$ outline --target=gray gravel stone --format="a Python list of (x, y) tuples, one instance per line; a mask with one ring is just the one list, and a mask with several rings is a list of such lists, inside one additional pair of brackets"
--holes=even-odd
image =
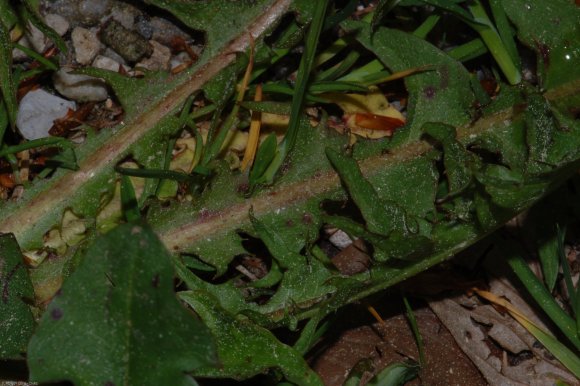
[(48, 137), (50, 129), (53, 125), (54, 120), (65, 116), (69, 109), (76, 109), (75, 103), (51, 94), (41, 89), (38, 89), (27, 93), (22, 99), (19, 106), (16, 124), (23, 137), (29, 140)]
[(131, 63), (137, 62), (144, 57), (149, 57), (152, 53), (153, 49), (147, 40), (137, 33), (126, 28), (115, 20), (110, 20), (102, 29), (99, 34), (101, 41), (113, 49), (126, 60)]
[(109, 12), (111, 10), (112, 2), (111, 0), (82, 0), (77, 2), (77, 6), (78, 12), (81, 16), (83, 18), (83, 22), (88, 25), (95, 25), (99, 23)]
[(153, 34), (152, 39), (157, 41), (164, 45), (169, 46), (171, 45), (172, 39), (176, 36), (182, 37), (183, 39), (188, 40), (192, 38), (186, 33), (169, 21), (165, 19), (158, 17), (152, 17), (150, 21), (151, 28), (153, 29)]
[(112, 5), (112, 0), (54, 0), (50, 1), (45, 1), (44, 5), (48, 13), (52, 13), (57, 14), (63, 17), (69, 22), (72, 27), (79, 26), (83, 26), (88, 27), (97, 25), (110, 14)]
[(45, 15), (44, 19), (46, 24), (50, 27), (55, 30), (58, 35), (62, 36), (68, 31), (70, 27), (70, 23), (63, 17), (57, 14), (52, 14), (50, 13)]
[(170, 67), (171, 54), (171, 50), (167, 47), (153, 40), (149, 42), (153, 48), (153, 51), (150, 57), (143, 60), (135, 65), (135, 67), (141, 67), (152, 71), (159, 70), (168, 70)]

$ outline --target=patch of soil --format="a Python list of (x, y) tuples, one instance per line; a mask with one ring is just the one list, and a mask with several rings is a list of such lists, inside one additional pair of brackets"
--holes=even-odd
[[(418, 361), (419, 356), (417, 346), (407, 319), (401, 313), (395, 311), (381, 323), (368, 321), (366, 325), (350, 326), (329, 341), (322, 343), (317, 355), (312, 360), (312, 365), (327, 386), (338, 386), (344, 383), (351, 369), (361, 360), (368, 359), (372, 361), (375, 371), (363, 379), (367, 381), (377, 372), (395, 362), (402, 362), (409, 358)], [(420, 306), (414, 312), (424, 344), (426, 365), (421, 369), (419, 377), (406, 385), (458, 385), (483, 386), (487, 384), (479, 371), (457, 345), (448, 330), (441, 323), (435, 314), (427, 306)], [(366, 310), (361, 307), (352, 314), (365, 314)], [(393, 304), (397, 300), (391, 299)], [(383, 315), (384, 310), (379, 311)]]

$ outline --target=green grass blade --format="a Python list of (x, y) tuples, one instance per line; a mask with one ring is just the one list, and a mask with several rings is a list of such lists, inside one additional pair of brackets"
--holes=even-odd
[(24, 4), (25, 10), (24, 15), (26, 19), (29, 19), (32, 24), (36, 27), (46, 36), (51, 39), (59, 50), (64, 53), (68, 52), (67, 46), (65, 42), (59, 34), (51, 28), (45, 24), (37, 10), (30, 0), (23, 0), (22, 3)]
[(524, 327), (555, 357), (569, 370), (578, 378), (580, 378), (580, 358), (573, 352), (555, 338), (538, 327), (531, 323), (524, 323)]
[(3, 147), (0, 151), (0, 157), (4, 157), (8, 155), (15, 154), (22, 151), (45, 146), (57, 146), (63, 148), (69, 148), (73, 146), (72, 143), (68, 139), (59, 137), (48, 137), (44, 138), (41, 138), (25, 142), (21, 144), (8, 147)]
[(549, 238), (538, 246), (538, 256), (541, 264), (544, 281), (549, 292), (552, 292), (556, 284), (560, 262), (560, 246), (563, 242), (565, 234), (561, 232), (560, 227), (553, 229), (551, 234), (549, 234)]
[(352, 82), (361, 82), (366, 77), (371, 76), (381, 71), (385, 70), (384, 66), (378, 59), (374, 59), (368, 63), (363, 66), (356, 69), (352, 71), (346, 75), (338, 79), (339, 81)]
[[(299, 338), (294, 345), (293, 348), (301, 354), (304, 355), (308, 352), (312, 345), (316, 340), (320, 333), (320, 329), (317, 329), (320, 320), (320, 316), (315, 316), (308, 321), (306, 325), (302, 330)], [(328, 327), (326, 324), (321, 327)]]
[(121, 205), (124, 216), (127, 222), (137, 222), (140, 218), (140, 214), (138, 206), (138, 203), (133, 185), (130, 179), (127, 175), (121, 175), (121, 187), (120, 191), (121, 201)]
[(165, 179), (174, 180), (180, 182), (192, 182), (196, 179), (194, 176), (184, 173), (174, 171), (170, 170), (158, 169), (137, 169), (120, 167), (116, 167), (115, 170), (119, 173), (123, 175), (144, 178)]
[[(58, 70), (58, 66), (50, 60), (46, 58), (32, 49), (17, 43), (15, 43), (13, 48), (16, 48), (24, 53), (29, 57), (37, 61), (46, 67), (46, 69), (56, 71)], [(31, 76), (26, 72), (21, 78), (25, 78)]]
[(488, 16), (485, 10), (478, 0), (468, 6), (476, 21), (469, 23), (473, 29), (477, 31), (488, 48), (508, 81), (513, 85), (518, 84), (521, 80), (521, 73), (501, 38)]
[(371, 386), (402, 386), (417, 377), (419, 370), (419, 366), (415, 363), (409, 363), (406, 362), (402, 363), (395, 363), (390, 365), (378, 373), (374, 378), (369, 381), (366, 385)]
[(310, 85), (309, 90), (312, 94), (316, 94), (330, 92), (361, 92), (365, 93), (369, 91), (367, 87), (358, 83), (354, 82), (334, 81), (318, 81)]
[(425, 20), (413, 33), (416, 36), (425, 39), (429, 33), (436, 25), (440, 19), (441, 15), (433, 14), (428, 17)]
[(6, 129), (9, 125), (10, 124), (8, 115), (4, 101), (0, 97), (0, 149), (2, 146), (2, 142), (4, 135)]
[(316, 3), (311, 24), (306, 37), (304, 52), (302, 56), (297, 75), (297, 80), (292, 101), (292, 106), (289, 124), (286, 134), (278, 149), (277, 154), (268, 168), (260, 182), (271, 184), (276, 174), (289, 153), (293, 149), (297, 136), (306, 93), (308, 87), (310, 75), (315, 58), (315, 54), (323, 24), (328, 2), (328, 0), (319, 0)]
[(557, 227), (557, 235), (556, 242), (557, 242), (555, 254), (559, 260), (561, 264), (564, 278), (568, 295), (575, 319), (580, 320), (577, 307), (578, 301), (578, 295), (573, 283), (572, 278), (570, 266), (565, 253), (564, 246), (564, 240), (566, 232), (566, 228), (562, 229), (558, 224)]
[(506, 50), (517, 68), (521, 68), (521, 59), (520, 59), (512, 31), (512, 29), (502, 4), (500, 0), (489, 0), (490, 8), (499, 34)]
[(384, 19), (391, 10), (396, 7), (401, 0), (379, 0), (375, 8), (371, 22), (371, 30), (373, 34)]
[[(2, 59), (0, 62), (0, 90), (3, 97), (5, 106), (10, 124), (13, 129), (15, 126), (17, 111), (16, 88), (16, 84), (13, 77), (12, 70), (12, 46), (9, 32), (1, 22), (0, 25), (0, 56)], [(5, 128), (0, 128), (1, 139), (3, 136)]]
[(468, 61), (478, 57), (488, 52), (487, 46), (485, 44), (479, 37), (468, 42), (454, 48), (447, 53), (452, 58), (462, 62)]
[(547, 290), (543, 284), (534, 274), (521, 256), (517, 253), (512, 253), (507, 257), (507, 262), (527, 290), (537, 303), (542, 309), (558, 327), (575, 347), (580, 351), (580, 340), (576, 328), (576, 324), (574, 320), (562, 310), (551, 294)]
[(416, 342), (419, 354), (419, 363), (421, 367), (425, 366), (426, 361), (425, 359), (425, 355), (423, 339), (418, 327), (417, 321), (411, 306), (410, 305), (407, 298), (403, 295), (403, 300), (405, 307), (406, 311), (406, 315), (408, 320)]
[(328, 80), (334, 80), (338, 78), (347, 72), (356, 62), (360, 57), (360, 53), (355, 50), (348, 53), (344, 60), (332, 67), (320, 73), (315, 75), (315, 80), (327, 81)]

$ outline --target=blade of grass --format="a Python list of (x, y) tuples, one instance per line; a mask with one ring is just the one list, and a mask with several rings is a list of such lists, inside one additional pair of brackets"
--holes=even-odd
[(425, 39), (427, 36), (436, 25), (440, 19), (441, 16), (437, 14), (433, 14), (428, 17), (425, 20), (413, 33), (414, 35), (423, 39)]
[(419, 354), (419, 361), (420, 367), (424, 367), (426, 362), (425, 359), (425, 355), (423, 339), (418, 327), (417, 321), (411, 306), (410, 305), (407, 298), (403, 295), (403, 300), (405, 307), (406, 311), (406, 315), (413, 333)]
[(402, 386), (417, 377), (419, 371), (419, 367), (416, 363), (408, 361), (410, 362), (404, 362), (394, 363), (382, 370), (365, 385), (370, 386)]
[[(0, 89), (10, 125), (12, 129), (14, 129), (16, 120), (17, 109), (16, 90), (16, 84), (13, 77), (12, 70), (12, 46), (9, 32), (6, 28), (3, 23), (0, 23), (0, 56), (2, 59), (0, 62)], [(2, 139), (5, 131), (5, 127), (0, 127), (0, 140)]]
[(401, 0), (379, 0), (375, 8), (371, 22), (371, 33), (375, 34), (374, 33), (381, 23), (391, 10), (395, 8)]
[(388, 71), (384, 71), (378, 72), (362, 78), (361, 83), (367, 86), (376, 85), (404, 78), (414, 74), (423, 72), (427, 71), (431, 71), (435, 70), (435, 66), (427, 65), (425, 66), (417, 67), (393, 73)]
[(449, 56), (458, 61), (463, 62), (471, 60), (480, 56), (488, 52), (487, 46), (485, 44), (479, 37), (468, 42), (454, 48), (448, 52), (447, 52)]
[(507, 51), (517, 68), (521, 68), (521, 59), (520, 59), (510, 24), (502, 4), (500, 0), (489, 0), (489, 4), (498, 32)]
[[(577, 321), (580, 320), (578, 312), (579, 312), (578, 307), (577, 309), (578, 299), (577, 294), (573, 284), (570, 266), (565, 253), (564, 246), (564, 241), (566, 229), (561, 227), (557, 224), (557, 236), (556, 240), (557, 244), (555, 253), (560, 262), (562, 267), (563, 275), (566, 285), (568, 296), (573, 313)], [(577, 331), (578, 334), (578, 328)]]
[(509, 83), (513, 85), (518, 84), (521, 80), (521, 73), (512, 58), (509, 52), (486, 12), (480, 1), (477, 0), (467, 6), (474, 16), (475, 22), (470, 22), (471, 27), (478, 32), (502, 71)]
[(271, 184), (274, 178), (287, 156), (293, 148), (297, 137), (300, 119), (311, 72), (315, 58), (316, 49), (318, 44), (319, 38), (324, 22), (324, 18), (327, 8), (328, 0), (318, 0), (314, 9), (312, 21), (307, 34), (304, 51), (298, 69), (296, 85), (292, 101), (292, 106), (289, 124), (286, 134), (279, 146), (276, 154), (272, 162), (258, 183), (264, 183)]
[(352, 71), (346, 75), (338, 79), (338, 81), (351, 82), (362, 82), (362, 79), (367, 76), (372, 75), (378, 72), (385, 70), (384, 66), (378, 59), (374, 59), (363, 66), (356, 69)]
[(552, 292), (555, 286), (560, 264), (559, 245), (564, 241), (560, 239), (564, 237), (559, 228), (554, 227), (548, 235), (549, 239), (544, 239), (538, 246), (538, 256), (541, 264), (544, 281), (549, 292)]
[(59, 50), (63, 53), (67, 53), (68, 51), (67, 47), (65, 42), (59, 34), (51, 28), (45, 24), (37, 10), (33, 4), (30, 0), (23, 0), (24, 8), (25, 10), (24, 15), (25, 19), (27, 19), (36, 27), (46, 36), (51, 39)]
[(576, 324), (574, 320), (562, 310), (551, 294), (542, 283), (534, 274), (521, 256), (517, 253), (510, 253), (507, 259), (507, 262), (518, 278), (526, 288), (528, 292), (542, 309), (558, 327), (573, 345), (580, 351), (580, 341), (578, 333), (576, 329)]
[(137, 222), (140, 218), (140, 214), (134, 188), (132, 183), (130, 179), (127, 175), (121, 175), (121, 187), (120, 191), (121, 203), (123, 214), (127, 222)]
[[(17, 43), (14, 43), (14, 48), (17, 48), (29, 57), (37, 61), (43, 65), (47, 69), (51, 70), (56, 71), (58, 70), (58, 66), (50, 60), (46, 58), (32, 49)], [(26, 74), (23, 78), (28, 77)]]
[(191, 182), (195, 181), (195, 176), (190, 175), (185, 173), (177, 172), (172, 170), (158, 169), (135, 169), (116, 166), (115, 169), (117, 172), (123, 175), (137, 177), (145, 178), (164, 179), (174, 180), (180, 182)]
[(539, 327), (534, 323), (525, 315), (506, 300), (498, 297), (492, 293), (474, 288), (473, 291), (479, 296), (484, 298), (489, 301), (506, 309), (510, 314), (516, 320), (541, 343), (567, 368), (577, 377), (580, 377), (580, 358), (550, 334)]
[(236, 121), (238, 120), (238, 114), (241, 102), (243, 101), (245, 93), (248, 87), (252, 73), (254, 61), (254, 44), (253, 39), (250, 34), (250, 48), (249, 61), (242, 81), (238, 91), (236, 102), (215, 138), (207, 148), (207, 152), (203, 156), (202, 164), (205, 166), (215, 158), (220, 152), (222, 148), (230, 130), (234, 129)]
[(357, 50), (353, 50), (347, 54), (344, 60), (332, 67), (318, 74), (316, 74), (314, 79), (322, 81), (334, 80), (341, 76), (351, 68), (356, 62), (360, 58), (360, 54)]
[(316, 315), (309, 320), (306, 325), (302, 330), (299, 338), (294, 345), (293, 348), (298, 351), (301, 355), (305, 355), (310, 349), (317, 339), (321, 337), (323, 333), (327, 330), (329, 326), (328, 322), (324, 323), (318, 328), (317, 328), (320, 322), (320, 316)]
[(6, 108), (6, 106), (3, 99), (0, 98), (0, 150), (2, 147), (3, 139), (6, 128), (10, 125), (8, 114)]
[(0, 157), (5, 157), (8, 155), (15, 154), (22, 151), (40, 147), (49, 146), (57, 146), (63, 148), (68, 148), (74, 146), (68, 139), (59, 137), (47, 137), (45, 138), (41, 138), (25, 142), (18, 145), (7, 147), (3, 147), (0, 151)]

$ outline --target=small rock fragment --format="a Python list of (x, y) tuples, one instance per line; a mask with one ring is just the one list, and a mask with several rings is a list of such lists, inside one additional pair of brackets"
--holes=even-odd
[(84, 25), (91, 26), (95, 25), (99, 23), (103, 17), (107, 15), (111, 9), (112, 4), (112, 0), (82, 0), (77, 2), (77, 9), (82, 21)]
[(48, 137), (50, 128), (53, 126), (53, 121), (63, 117), (67, 114), (68, 110), (76, 108), (76, 104), (72, 102), (51, 94), (41, 89), (28, 92), (22, 99), (19, 106), (16, 124), (23, 137), (29, 140)]
[(96, 102), (105, 100), (108, 96), (108, 90), (105, 82), (101, 79), (85, 75), (71, 74), (69, 69), (62, 68), (53, 75), (54, 85), (57, 91), (68, 98), (81, 102)]
[(47, 13), (57, 14), (65, 18), (72, 27), (81, 26), (89, 27), (97, 25), (111, 12), (112, 2), (111, 0), (51, 0), (49, 1), (43, 1), (43, 7)]
[(329, 240), (332, 244), (338, 248), (343, 249), (347, 247), (352, 244), (352, 239), (343, 231), (339, 229), (338, 229), (330, 235)]
[(100, 53), (104, 56), (114, 60), (115, 61), (124, 65), (128, 64), (126, 60), (122, 57), (115, 51), (109, 47), (107, 47)]
[[(29, 22), (27, 25), (26, 31), (24, 35), (18, 42), (21, 45), (25, 47), (30, 48), (39, 53), (42, 53), (45, 49), (47, 45), (47, 40), (44, 35), (39, 29)], [(14, 49), (12, 54), (13, 60), (18, 61), (22, 61), (27, 59), (28, 57), (26, 54), (18, 49)]]
[(135, 23), (134, 27), (136, 31), (137, 32), (146, 39), (150, 40), (151, 39), (153, 35), (154, 29), (150, 22), (150, 19), (145, 15), (141, 14), (135, 17)]
[(95, 57), (101, 49), (101, 44), (95, 33), (87, 29), (80, 27), (76, 27), (72, 32), (71, 37), (75, 52), (75, 58), (78, 63), (84, 65), (88, 65)]
[(153, 48), (153, 51), (150, 57), (143, 60), (135, 65), (135, 67), (141, 67), (152, 71), (159, 70), (168, 70), (169, 68), (171, 57), (171, 50), (167, 47), (153, 40), (149, 42)]
[(100, 55), (98, 55), (94, 60), (92, 64), (93, 67), (107, 70), (117, 72), (119, 71), (119, 66), (123, 66), (126, 71), (128, 71), (131, 69), (128, 67), (123, 65), (117, 61), (110, 58), (106, 56)]
[(44, 19), (46, 24), (54, 30), (59, 36), (63, 36), (69, 30), (70, 26), (69, 22), (63, 17), (57, 14), (48, 13), (50, 14), (45, 15)]
[(126, 60), (131, 63), (137, 62), (144, 57), (152, 55), (153, 49), (147, 40), (137, 33), (127, 29), (115, 20), (111, 20), (104, 26), (99, 35), (102, 42), (110, 47), (114, 50)]
[(191, 37), (168, 20), (158, 17), (152, 17), (149, 23), (153, 31), (152, 39), (158, 41), (158, 42), (167, 46), (171, 46), (173, 38), (177, 36), (187, 40), (191, 39)]
[(137, 18), (143, 16), (143, 13), (136, 7), (130, 4), (123, 2), (118, 1), (114, 4), (112, 9), (111, 16), (114, 20), (118, 22), (124, 27), (129, 30), (133, 30)]

